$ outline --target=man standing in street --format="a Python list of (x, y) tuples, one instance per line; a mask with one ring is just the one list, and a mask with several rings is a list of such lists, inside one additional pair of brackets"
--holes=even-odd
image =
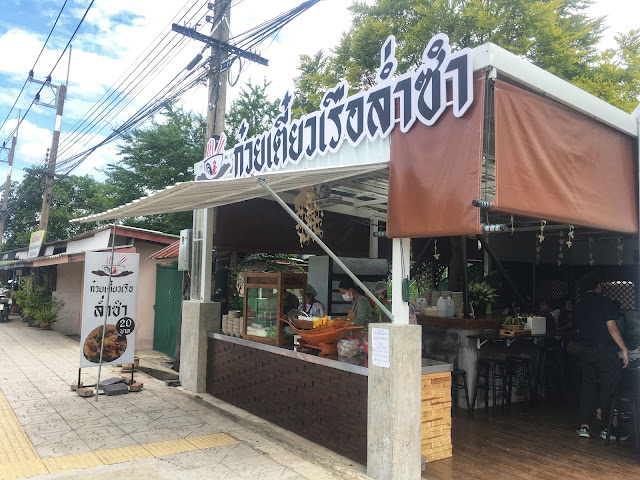
[[(580, 395), (580, 427), (577, 433), (582, 437), (590, 437), (590, 423), (593, 413), (593, 401), (599, 385), (600, 388), (600, 398), (601, 418), (603, 426), (600, 436), (606, 438), (606, 429), (609, 419), (612, 399), (621, 378), (622, 368), (627, 368), (629, 361), (628, 351), (616, 323), (617, 313), (612, 301), (602, 295), (602, 288), (600, 279), (593, 271), (582, 277), (581, 284), (583, 296), (574, 308), (574, 319), (578, 332), (579, 343), (581, 344), (581, 360), (583, 377)], [(626, 438), (613, 427), (609, 438)], [(619, 357), (618, 349), (622, 351), (622, 362)]]

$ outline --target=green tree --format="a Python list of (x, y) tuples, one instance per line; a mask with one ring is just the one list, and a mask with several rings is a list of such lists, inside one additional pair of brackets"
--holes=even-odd
[(247, 139), (268, 130), (272, 126), (274, 119), (278, 116), (280, 100), (269, 101), (266, 90), (270, 84), (265, 78), (262, 85), (253, 85), (250, 80), (241, 90), (239, 97), (232, 102), (230, 109), (225, 118), (226, 128), (228, 138), (226, 148), (231, 147), (238, 143), (237, 132), (243, 119), (246, 119), (248, 126)]
[(618, 50), (608, 49), (598, 54), (594, 62), (594, 67), (586, 74), (573, 78), (572, 83), (627, 112), (632, 112), (637, 105), (640, 94), (640, 29), (635, 29), (626, 34), (621, 34), (615, 37), (619, 46)]
[(295, 90), (294, 91), (294, 99), (292, 107), (292, 114), (296, 119), (303, 115), (317, 110), (324, 95), (326, 90), (339, 82), (340, 78), (334, 68), (336, 64), (331, 58), (324, 56), (323, 51), (319, 51), (312, 56), (304, 55), (300, 55), (300, 64), (298, 68), (301, 72), (300, 76), (294, 79)]
[[(108, 164), (105, 170), (108, 196), (112, 205), (117, 206), (147, 195), (152, 192), (180, 182), (193, 180), (194, 174), (193, 165), (203, 159), (204, 143), (203, 135), (205, 120), (200, 116), (169, 105), (162, 112), (163, 121), (154, 120), (148, 128), (134, 130), (126, 135), (123, 142), (119, 147), (120, 162)], [(138, 227), (176, 234), (182, 229), (192, 227), (192, 212), (178, 212), (168, 214), (139, 217), (125, 220), (125, 224)]]
[[(352, 27), (342, 38), (331, 57), (315, 64), (312, 57), (302, 56), (300, 62), (301, 75), (297, 80), (298, 105), (304, 105), (307, 97), (311, 103), (336, 82), (325, 74), (334, 73), (347, 80), (352, 88), (359, 90), (373, 84), (379, 63), (380, 47), (391, 33), (396, 36), (399, 71), (405, 71), (420, 63), (423, 50), (432, 36), (440, 32), (447, 33), (453, 48), (474, 47), (490, 41), (546, 70), (581, 87), (597, 96), (629, 112), (637, 103), (637, 92), (640, 87), (638, 75), (638, 34), (637, 30), (617, 37), (618, 48), (599, 53), (597, 45), (604, 30), (603, 18), (590, 18), (585, 11), (593, 0), (377, 0), (372, 4), (356, 0), (350, 8), (353, 15)], [(304, 88), (307, 83), (323, 88)]]
[[(70, 223), (71, 219), (106, 210), (111, 205), (105, 195), (105, 186), (101, 183), (88, 176), (72, 176), (56, 181), (53, 189), (49, 222), (47, 229), (47, 242), (64, 239), (90, 231), (99, 225), (96, 223)], [(8, 203), (8, 216), (6, 224), (5, 237), (2, 248), (5, 251), (24, 247), (29, 245), (31, 232), (38, 230), (44, 183), (44, 171), (32, 171), (25, 176), (21, 182), (12, 184), (11, 193)]]

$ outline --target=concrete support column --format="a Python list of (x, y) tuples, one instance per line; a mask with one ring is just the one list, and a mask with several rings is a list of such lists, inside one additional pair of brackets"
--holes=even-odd
[(421, 326), (415, 325), (381, 324), (369, 324), (368, 407), (367, 430), (367, 475), (377, 480), (418, 480), (421, 476)]
[(197, 393), (206, 392), (207, 361), (208, 331), (219, 331), (221, 326), (221, 304), (217, 302), (203, 302), (191, 300), (183, 301), (182, 308), (181, 352), (179, 376), (181, 384), (186, 390)]
[(402, 300), (402, 280), (409, 277), (410, 269), (410, 238), (394, 238), (392, 245), (392, 305), (393, 323), (400, 324), (409, 324), (409, 303)]

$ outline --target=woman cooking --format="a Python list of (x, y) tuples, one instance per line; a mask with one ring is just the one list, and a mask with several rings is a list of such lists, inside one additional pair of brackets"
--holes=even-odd
[(312, 286), (308, 284), (306, 290), (306, 312), (309, 316), (322, 318), (326, 315), (326, 311), (324, 305), (320, 301), (315, 298), (317, 294), (315, 290)]
[(348, 318), (352, 321), (353, 325), (364, 326), (371, 322), (374, 317), (374, 313), (368, 300), (356, 286), (351, 278), (344, 278), (339, 285), (339, 290), (342, 295), (344, 300), (351, 303), (351, 307), (348, 312)]

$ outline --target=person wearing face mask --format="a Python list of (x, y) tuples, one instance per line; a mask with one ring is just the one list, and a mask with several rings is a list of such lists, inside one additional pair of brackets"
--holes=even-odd
[(351, 303), (351, 307), (348, 312), (348, 317), (352, 322), (353, 325), (361, 326), (365, 326), (374, 318), (374, 312), (369, 301), (356, 286), (351, 278), (344, 278), (339, 285), (339, 290), (344, 300)]

